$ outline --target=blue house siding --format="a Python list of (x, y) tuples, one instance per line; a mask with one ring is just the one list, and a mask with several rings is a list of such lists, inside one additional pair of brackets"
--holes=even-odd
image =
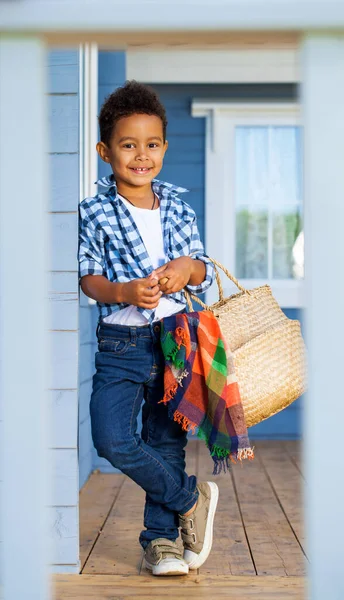
[(50, 320), (49, 333), (53, 357), (48, 396), (51, 415), (50, 448), (51, 469), (54, 474), (51, 505), (49, 509), (49, 526), (54, 552), (51, 571), (77, 573), (79, 569), (78, 492), (78, 465), (82, 473), (86, 465), (78, 452), (79, 447), (78, 440), (78, 314), (79, 310), (78, 291), (77, 240), (79, 182), (79, 52), (75, 50), (56, 50), (48, 53), (47, 72), (49, 119), (49, 155), (51, 180), (49, 222), (52, 241), (52, 251), (50, 259)]

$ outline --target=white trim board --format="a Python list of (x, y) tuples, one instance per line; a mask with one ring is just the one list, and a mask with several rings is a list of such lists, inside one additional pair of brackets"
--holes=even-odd
[[(234, 137), (235, 127), (239, 125), (296, 125), (300, 123), (299, 106), (295, 103), (235, 103), (221, 99), (221, 101), (211, 100), (199, 100), (195, 99), (192, 104), (192, 116), (206, 118), (206, 154), (205, 177), (205, 242), (208, 255), (213, 257), (223, 264), (235, 275), (235, 195), (234, 190), (235, 174)], [(284, 308), (295, 308), (304, 306), (304, 282), (299, 280), (241, 280), (242, 285), (249, 289), (268, 283), (271, 287), (278, 302)], [(224, 275), (221, 277), (224, 287), (226, 297), (234, 292), (233, 284)], [(217, 293), (216, 286), (212, 286), (207, 295), (207, 303), (210, 304), (217, 300)]]
[(127, 54), (127, 78), (154, 83), (211, 83), (287, 83), (300, 81), (297, 48), (246, 49), (210, 50), (146, 50), (142, 47), (137, 49), (128, 49)]

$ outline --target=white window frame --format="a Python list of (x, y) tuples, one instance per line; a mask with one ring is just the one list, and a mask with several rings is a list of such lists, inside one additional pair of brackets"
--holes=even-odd
[[(240, 125), (281, 126), (300, 126), (300, 110), (297, 103), (233, 103), (229, 101), (214, 101), (194, 100), (192, 104), (192, 117), (206, 117), (205, 198), (205, 240), (207, 253), (222, 263), (235, 275), (236, 207), (235, 202), (235, 128)], [(269, 283), (278, 302), (284, 308), (298, 308), (304, 306), (303, 280), (283, 279), (240, 279), (242, 285), (249, 289)], [(222, 276), (225, 296), (232, 294), (235, 290), (234, 286), (227, 277)], [(216, 286), (212, 286), (207, 295), (207, 302), (212, 303), (218, 299)]]

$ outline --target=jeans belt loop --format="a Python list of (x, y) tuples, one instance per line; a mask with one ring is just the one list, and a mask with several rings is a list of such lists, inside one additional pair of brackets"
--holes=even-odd
[(96, 330), (96, 336), (98, 339), (98, 335), (100, 327), (100, 322), (98, 322)]
[(136, 346), (137, 336), (137, 331), (136, 327), (130, 327), (130, 335), (131, 345)]

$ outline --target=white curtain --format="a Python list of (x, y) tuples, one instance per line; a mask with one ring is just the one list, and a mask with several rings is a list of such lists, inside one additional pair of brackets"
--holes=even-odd
[(300, 136), (300, 128), (289, 126), (241, 126), (236, 128), (236, 170), (235, 192), (236, 202), (236, 275), (240, 278), (286, 279), (294, 277), (293, 260), (293, 247), (302, 227), (302, 182)]

